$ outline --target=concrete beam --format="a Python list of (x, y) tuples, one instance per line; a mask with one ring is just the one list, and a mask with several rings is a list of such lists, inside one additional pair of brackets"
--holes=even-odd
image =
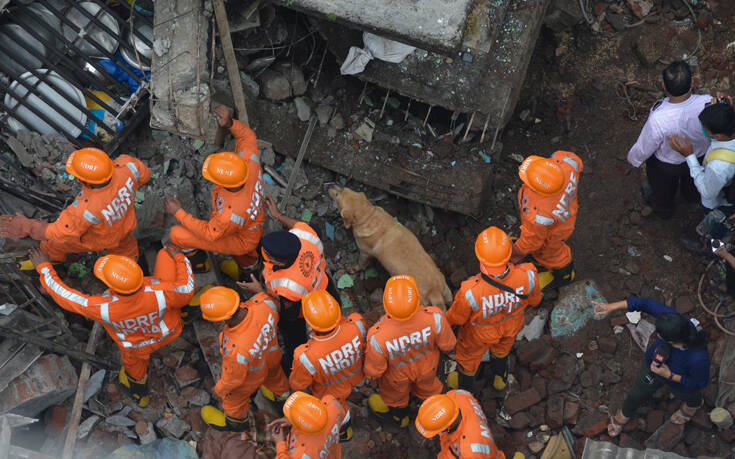
[(364, 0), (360, 1), (348, 0), (275, 0), (283, 6), (299, 10), (311, 15), (370, 32), (424, 49), (446, 52), (456, 52), (461, 45), (468, 14), (475, 0)]

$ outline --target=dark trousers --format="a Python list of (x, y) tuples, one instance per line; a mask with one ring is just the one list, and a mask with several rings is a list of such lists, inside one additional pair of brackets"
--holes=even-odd
[(676, 165), (665, 163), (659, 160), (655, 156), (651, 156), (646, 162), (646, 171), (648, 180), (652, 190), (651, 200), (650, 204), (655, 214), (662, 218), (669, 218), (673, 215), (674, 209), (674, 199), (676, 195), (677, 189), (679, 189), (684, 199), (690, 202), (699, 202), (700, 197), (692, 178), (686, 162)]
[[(622, 414), (627, 418), (631, 418), (635, 413), (636, 409), (649, 401), (653, 395), (664, 383), (661, 379), (657, 377), (651, 372), (649, 363), (644, 359), (643, 363), (640, 369), (633, 386), (622, 405)], [(692, 393), (681, 393), (674, 391), (675, 396), (686, 403), (689, 408), (700, 408), (703, 399), (702, 390)]]
[[(301, 315), (301, 301), (293, 302), (281, 297), (281, 312), (278, 326), (283, 340), (283, 353), (281, 363), (283, 369), (287, 376), (290, 375), (292, 367), (295, 349), (302, 344), (306, 343), (308, 339), (306, 326), (306, 322)], [(340, 300), (340, 295), (331, 277), (332, 276), (328, 276), (328, 284), (326, 289), (335, 299), (339, 304)]]

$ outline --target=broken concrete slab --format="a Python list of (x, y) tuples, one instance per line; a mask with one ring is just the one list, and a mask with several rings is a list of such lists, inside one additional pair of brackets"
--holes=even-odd
[(201, 320), (193, 321), (194, 330), (202, 351), (203, 356), (209, 367), (214, 380), (218, 381), (222, 373), (221, 358), (219, 347), (219, 335), (224, 326), (222, 322), (213, 322)]
[(177, 416), (171, 414), (171, 416), (162, 418), (156, 423), (156, 427), (165, 431), (174, 437), (178, 439), (182, 437), (187, 432), (191, 430), (191, 426)]
[(594, 280), (575, 282), (560, 289), (558, 298), (555, 306), (551, 314), (550, 328), (552, 337), (565, 336), (570, 336), (587, 323), (591, 318), (600, 319), (604, 317), (595, 317), (592, 306), (592, 301), (605, 303), (607, 302), (600, 292)]
[(68, 357), (50, 354), (41, 357), (37, 360), (21, 375), (13, 380), (4, 391), (0, 392), (0, 413), (10, 412), (23, 416), (34, 417), (50, 406), (60, 404), (76, 391), (78, 376)]
[(463, 34), (466, 27), (468, 14), (474, 2), (473, 0), (366, 0), (359, 2), (348, 0), (280, 0), (276, 2), (283, 6), (299, 10), (308, 14), (346, 25), (360, 30), (364, 30), (425, 49), (449, 52), (455, 51), (461, 46)]
[(611, 459), (623, 457), (631, 459), (683, 459), (685, 458), (672, 452), (666, 452), (655, 449), (647, 449), (644, 451), (628, 448), (620, 447), (610, 442), (587, 439), (584, 448), (581, 459)]

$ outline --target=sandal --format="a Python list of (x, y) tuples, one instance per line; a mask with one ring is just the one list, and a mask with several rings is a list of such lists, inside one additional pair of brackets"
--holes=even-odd
[[(670, 420), (673, 424), (680, 425), (686, 424), (696, 413), (697, 409), (688, 407), (686, 405), (682, 405), (676, 412), (672, 414)], [(687, 414), (687, 409), (692, 410), (691, 414)]]
[[(615, 415), (610, 417), (609, 423), (607, 427), (608, 431), (608, 435), (613, 438), (618, 436), (622, 432), (623, 426), (631, 419), (626, 417), (620, 411)], [(622, 421), (618, 420), (622, 417)]]

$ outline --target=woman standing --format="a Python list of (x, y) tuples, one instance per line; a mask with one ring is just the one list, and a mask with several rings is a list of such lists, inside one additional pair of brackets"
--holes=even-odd
[(646, 313), (656, 318), (656, 341), (647, 350), (637, 377), (620, 410), (612, 417), (608, 426), (608, 432), (611, 437), (619, 435), (623, 427), (633, 415), (638, 407), (650, 400), (656, 390), (666, 384), (677, 397), (685, 403), (670, 417), (673, 424), (685, 424), (702, 405), (703, 399), (702, 392), (709, 380), (710, 360), (707, 349), (707, 333), (697, 327), (695, 323), (673, 309), (652, 299), (631, 297), (626, 300), (610, 303), (593, 303), (596, 316), (603, 316), (613, 311), (624, 309)]

